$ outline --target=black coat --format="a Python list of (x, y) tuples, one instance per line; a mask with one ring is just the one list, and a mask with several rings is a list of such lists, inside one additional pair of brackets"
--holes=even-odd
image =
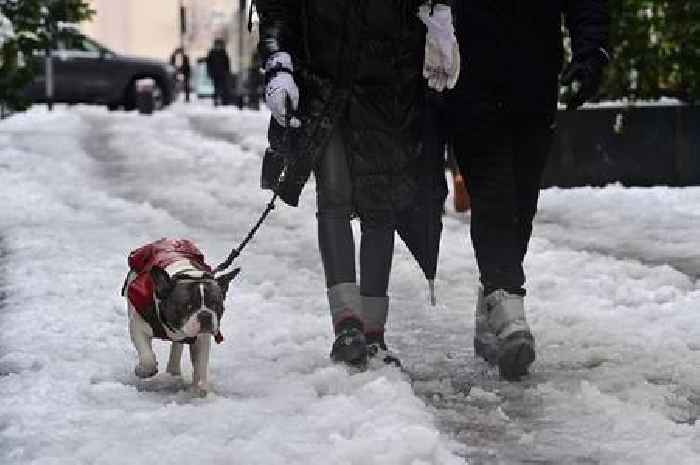
[[(426, 86), (422, 74), (425, 38), (425, 27), (416, 16), (419, 0), (257, 0), (257, 6), (260, 17), (260, 50), (263, 60), (279, 50), (289, 52), (293, 57), (296, 81), (300, 89), (300, 113), (302, 128), (294, 134), (294, 158), (286, 181), (280, 190), (285, 201), (294, 204), (324, 148), (336, 123), (342, 119), (343, 136), (348, 151), (353, 181), (355, 209), (363, 219), (375, 218), (381, 221), (392, 221), (395, 213), (410, 206), (417, 191), (421, 145), (421, 127)], [(272, 120), (268, 139), (272, 147), (284, 145), (283, 130)]]
[(213, 81), (222, 81), (228, 78), (230, 71), (230, 61), (226, 50), (214, 48), (209, 51), (206, 60), (207, 72)]
[(457, 0), (454, 6), (457, 33), (461, 51), (462, 65), (460, 80), (452, 95), (456, 98), (455, 111), (459, 112), (459, 104), (495, 101), (511, 106), (514, 111), (551, 114), (555, 111), (558, 94), (558, 78), (563, 62), (562, 12), (565, 16), (567, 28), (571, 31), (573, 54), (581, 56), (607, 45), (609, 16), (607, 0)]

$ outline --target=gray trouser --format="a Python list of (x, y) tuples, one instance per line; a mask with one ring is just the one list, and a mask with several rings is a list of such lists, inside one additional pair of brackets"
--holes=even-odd
[(384, 331), (388, 309), (387, 292), (394, 245), (394, 228), (390, 225), (376, 225), (363, 222), (361, 226), (360, 265), (360, 287), (356, 285), (355, 246), (350, 220), (353, 213), (353, 186), (344, 142), (340, 130), (336, 128), (315, 171), (317, 190), (317, 210), (319, 246), (325, 273), (329, 301), (334, 327), (346, 318), (354, 317), (362, 320), (368, 333)]

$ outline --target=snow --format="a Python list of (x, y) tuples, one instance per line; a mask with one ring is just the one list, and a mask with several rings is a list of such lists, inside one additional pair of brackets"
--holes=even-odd
[[(687, 106), (687, 104), (677, 98), (669, 97), (661, 97), (656, 99), (633, 99), (625, 98), (613, 100), (608, 100), (597, 102), (588, 102), (579, 107), (583, 110), (610, 109), (643, 108), (666, 107), (670, 107)], [(560, 102), (557, 107), (561, 110), (566, 110), (566, 105)]]
[[(549, 189), (543, 193), (528, 260), (528, 317), (537, 339), (538, 357), (530, 377), (521, 383), (500, 382), (494, 370), (474, 359), (471, 347), (477, 271), (467, 234), (469, 218), (447, 210), (437, 286), (439, 307), (427, 306), (425, 280), (403, 245), (397, 245), (391, 284), (390, 345), (399, 351), (411, 378), (392, 368), (379, 367), (354, 375), (327, 360), (332, 337), (320, 260), (316, 247), (313, 186), (308, 186), (298, 209), (278, 206), (237, 262), (244, 270), (231, 289), (223, 322), (224, 344), (213, 347), (210, 371), (214, 391), (202, 400), (188, 393), (189, 363), (184, 363), (184, 380), (161, 374), (145, 382), (134, 377), (135, 353), (129, 341), (125, 307), (119, 294), (130, 249), (163, 236), (192, 238), (216, 264), (242, 239), (269, 201), (269, 193), (259, 190), (259, 170), (269, 113), (179, 105), (150, 117), (86, 107), (61, 108), (51, 113), (40, 107), (0, 123), (0, 459), (3, 465), (198, 463), (217, 464), (455, 464), (582, 463), (651, 465), (700, 463), (700, 443), (695, 421), (700, 417), (700, 254), (700, 188), (629, 189), (614, 185), (605, 188)], [(166, 362), (167, 344), (155, 343), (162, 370)]]

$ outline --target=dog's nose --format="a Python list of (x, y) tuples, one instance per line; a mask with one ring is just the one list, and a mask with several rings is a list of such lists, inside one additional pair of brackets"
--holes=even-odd
[(211, 332), (213, 329), (213, 323), (212, 314), (209, 312), (202, 312), (198, 314), (197, 318), (200, 324), (202, 331), (206, 332), (207, 331)]

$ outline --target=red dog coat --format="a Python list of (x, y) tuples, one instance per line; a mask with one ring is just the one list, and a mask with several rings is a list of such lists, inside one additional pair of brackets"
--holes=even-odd
[[(177, 240), (164, 238), (134, 250), (129, 254), (128, 263), (132, 273), (136, 273), (136, 277), (127, 282), (122, 294), (126, 296), (135, 309), (151, 326), (154, 332), (154, 337), (168, 339), (165, 330), (155, 314), (154, 285), (150, 272), (151, 268), (155, 266), (165, 269), (174, 263), (180, 261), (188, 261), (194, 269), (208, 273), (212, 272), (211, 267), (205, 263), (203, 254), (191, 241), (184, 239)], [(220, 332), (215, 335), (215, 339), (218, 344), (224, 339)]]

